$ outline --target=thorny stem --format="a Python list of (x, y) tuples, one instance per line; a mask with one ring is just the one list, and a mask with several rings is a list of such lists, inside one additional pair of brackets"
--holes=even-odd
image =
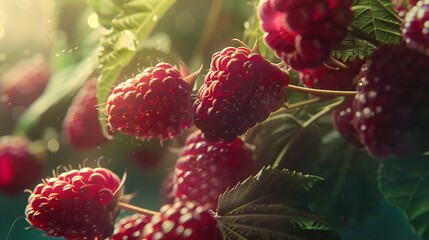
[(344, 98), (341, 98), (341, 100), (337, 101), (326, 106), (320, 111), (316, 114), (311, 117), (301, 125), (301, 127), (294, 135), (289, 141), (279, 154), (272, 166), (275, 168), (279, 166), (283, 159), (285, 159), (286, 154), (291, 147), (308, 127), (313, 123), (323, 116), (327, 114), (344, 101)]
[(197, 61), (197, 58), (202, 55), (202, 53), (209, 43), (212, 38), (212, 36), (216, 29), (219, 16), (220, 15), (223, 3), (223, 0), (212, 0), (210, 11), (207, 18), (202, 34), (196, 47), (193, 55), (191, 59), (191, 64), (192, 64)]
[(344, 96), (354, 96), (356, 93), (356, 91), (344, 91), (328, 90), (316, 89), (304, 87), (300, 87), (295, 85), (289, 84), (287, 88), (293, 91), (298, 92), (313, 94), (316, 94), (320, 96), (329, 96), (333, 97)]
[(121, 209), (132, 212), (140, 214), (147, 216), (152, 216), (158, 214), (158, 212), (142, 208), (122, 202), (119, 202), (117, 205), (118, 208)]

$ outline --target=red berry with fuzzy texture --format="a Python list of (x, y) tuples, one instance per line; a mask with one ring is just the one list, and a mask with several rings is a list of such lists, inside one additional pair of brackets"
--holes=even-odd
[(132, 215), (126, 216), (120, 220), (115, 224), (115, 228), (114, 233), (111, 239), (114, 240), (140, 240), (142, 236), (142, 232), (145, 225), (149, 223), (151, 218), (148, 216), (143, 215), (139, 214), (134, 214)]
[(261, 28), (265, 33), (264, 40), (269, 47), (274, 50), (277, 56), (282, 59), (293, 68), (298, 70), (308, 68), (315, 68), (329, 58), (331, 50), (335, 49), (342, 41), (346, 36), (348, 32), (347, 28), (351, 24), (353, 17), (350, 0), (337, 0), (333, 1), (317, 0), (302, 0), (298, 1), (286, 0), (263, 0), (259, 2), (258, 11), (258, 15), (260, 19)]
[(97, 79), (93, 78), (87, 82), (74, 98), (66, 114), (63, 124), (63, 131), (66, 141), (74, 147), (80, 149), (85, 149), (94, 148), (103, 144), (108, 140), (103, 136), (99, 122), (98, 115), (96, 93), (96, 84)]
[(11, 112), (13, 117), (16, 118), (42, 94), (51, 76), (51, 72), (47, 63), (41, 58), (34, 57), (34, 58), (19, 62), (11, 69), (3, 75), (2, 74), (1, 83), (0, 102)]
[(253, 53), (246, 47), (228, 47), (214, 54), (212, 58), (210, 70), (205, 77), (205, 81), (198, 92), (198, 97), (194, 104), (195, 116), (195, 123), (198, 128), (202, 130), (207, 140), (214, 141), (223, 141), (230, 142), (235, 140), (237, 136), (244, 134), (247, 130), (268, 117), (270, 113), (280, 108), (286, 99), (285, 89), (289, 83), (289, 75), (278, 67), (262, 57), (259, 53)]
[(105, 168), (90, 168), (86, 167), (79, 170), (73, 170), (63, 173), (56, 177), (52, 177), (37, 185), (29, 197), (26, 212), (27, 221), (36, 228), (43, 230), (46, 235), (53, 237), (62, 237), (75, 240), (80, 239), (104, 239), (111, 236), (113, 229), (113, 222), (115, 215), (114, 209), (116, 204), (116, 198), (114, 195), (120, 184), (120, 180), (117, 175)]
[(126, 134), (133, 135), (137, 137), (149, 139), (155, 137), (162, 139), (167, 139), (179, 134), (193, 124), (193, 116), (191, 94), (192, 90), (190, 85), (184, 80), (179, 70), (167, 63), (159, 63), (154, 67), (149, 67), (135, 77), (119, 84), (112, 92), (107, 100), (106, 113), (109, 126), (114, 130), (118, 130)]
[(429, 55), (429, 0), (420, 0), (417, 4), (409, 9), (406, 13), (404, 18), (404, 22), (402, 30), (402, 33), (405, 41), (408, 46), (415, 48)]
[(32, 147), (30, 141), (26, 138), (22, 136), (4, 136), (0, 138), (0, 191), (9, 194), (16, 194), (21, 192), (28, 188), (33, 187), (41, 178), (43, 173), (44, 165), (38, 155), (32, 151)]
[(357, 86), (357, 94), (354, 100), (353, 107), (355, 112), (354, 123), (360, 137), (361, 142), (373, 156), (381, 158), (419, 155), (429, 150), (429, 112), (427, 106), (429, 102), (429, 57), (416, 50), (400, 45), (381, 47), (369, 57), (367, 65), (362, 68), (361, 77)]
[(356, 77), (359, 73), (361, 67), (366, 61), (355, 57), (355, 59), (351, 61), (340, 61), (341, 65), (337, 65), (333, 64), (328, 66), (322, 65), (317, 68), (313, 69), (307, 69), (300, 71), (299, 76), (300, 81), (307, 87), (311, 88), (331, 90), (355, 90), (356, 86)]
[(176, 164), (175, 174), (176, 190), (176, 201), (192, 201), (205, 206), (211, 209), (216, 209), (219, 196), (227, 190), (227, 188), (232, 187), (253, 174), (256, 168), (251, 149), (246, 146), (241, 139), (237, 138), (230, 143), (220, 142), (211, 142), (206, 140), (201, 132), (197, 131), (188, 137), (186, 141), (185, 146)]
[(160, 209), (160, 214), (152, 216), (151, 221), (144, 227), (143, 234), (143, 240), (219, 240), (223, 240), (223, 235), (217, 221), (214, 217), (212, 212), (204, 207), (191, 202), (175, 202), (177, 203), (165, 205)]
[(353, 109), (353, 98), (347, 98), (332, 114), (332, 121), (334, 126), (339, 132), (346, 141), (355, 145), (359, 147), (359, 148), (363, 148), (363, 146), (360, 142), (358, 133), (353, 124), (353, 120), (355, 113)]

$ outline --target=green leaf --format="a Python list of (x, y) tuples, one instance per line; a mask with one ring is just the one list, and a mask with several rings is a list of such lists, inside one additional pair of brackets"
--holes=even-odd
[(344, 60), (348, 59), (352, 60), (357, 57), (362, 59), (372, 53), (375, 48), (374, 44), (370, 44), (367, 40), (370, 39), (380, 44), (398, 44), (401, 36), (401, 29), (400, 31), (401, 22), (397, 12), (393, 8), (391, 1), (387, 0), (354, 0), (352, 9), (354, 16), (351, 34), (343, 42), (345, 49), (334, 51), (333, 55)]
[(307, 192), (320, 178), (316, 176), (307, 175), (287, 170), (280, 170), (269, 168), (263, 168), (257, 175), (247, 179), (221, 195), (216, 216), (223, 231), (226, 239), (294, 239), (298, 240), (309, 239), (339, 239), (337, 233), (330, 228), (320, 217), (307, 211), (306, 206)]
[(311, 207), (317, 213), (326, 217), (329, 222), (340, 228), (346, 227), (360, 222), (377, 213), (379, 200), (379, 193), (377, 185), (377, 176), (378, 160), (370, 157), (365, 151), (345, 142), (338, 131), (332, 131), (323, 138), (320, 148), (321, 161), (317, 165), (318, 173), (325, 180), (315, 184), (311, 191)]
[(103, 26), (108, 29), (112, 27), (112, 20), (120, 11), (120, 9), (113, 1), (109, 0), (102, 0), (104, 1), (98, 0), (88, 0), (88, 2), (90, 6), (97, 14), (99, 23)]
[[(107, 97), (110, 91), (121, 71), (133, 58), (136, 54), (139, 47), (152, 31), (158, 21), (176, 1), (174, 0), (126, 0), (118, 3), (121, 11), (112, 21), (112, 31), (101, 40), (101, 52), (99, 58), (100, 63), (99, 68), (100, 75), (97, 87), (97, 97), (98, 103), (102, 104), (106, 102)], [(108, 137), (105, 120), (104, 111), (104, 106), (102, 105), (99, 110), (100, 121), (104, 134)]]
[(393, 205), (399, 208), (407, 215), (408, 219), (415, 229), (417, 234), (424, 239), (429, 239), (429, 156), (420, 156), (422, 157), (389, 159), (385, 159), (380, 167), (379, 174), (379, 182), (380, 188), (385, 198)]
[(95, 70), (97, 65), (97, 51), (94, 52), (77, 64), (68, 67), (58, 71), (50, 80), (46, 88), (43, 93), (21, 116), (18, 121), (14, 130), (15, 134), (24, 134), (39, 122), (41, 115), (51, 108), (54, 105), (66, 97), (78, 90)]

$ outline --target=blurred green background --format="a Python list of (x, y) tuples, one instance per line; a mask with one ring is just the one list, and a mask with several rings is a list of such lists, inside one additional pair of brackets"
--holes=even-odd
[[(97, 22), (86, 1), (80, 0), (62, 0), (52, 1), (18, 0), (11, 1), (0, 0), (0, 76), (20, 60), (40, 55), (48, 59), (54, 71), (82, 59), (97, 43), (103, 31), (97, 28)], [(45, 176), (51, 176), (51, 169), (55, 169), (58, 165), (66, 166), (70, 164), (76, 167), (86, 161), (93, 163), (102, 157), (101, 164), (120, 175), (127, 169), (128, 175), (125, 193), (138, 193), (131, 203), (150, 209), (157, 210), (160, 206), (160, 190), (161, 181), (174, 164), (176, 154), (166, 148), (178, 148), (183, 140), (164, 142), (162, 147), (159, 141), (154, 140), (144, 142), (123, 136), (93, 150), (77, 151), (62, 140), (61, 129), (62, 120), (74, 94), (70, 94), (41, 117), (41, 121), (27, 134), (34, 140), (42, 139), (46, 142), (50, 140), (57, 141), (59, 149), (51, 149), (48, 155)], [(130, 70), (123, 73), (117, 81), (122, 81), (136, 73), (135, 67), (140, 68), (150, 64), (155, 64), (160, 58), (183, 59), (194, 71), (202, 62), (206, 67), (209, 63), (211, 54), (231, 44), (231, 38), (242, 38), (243, 30), (249, 25), (248, 19), (254, 9), (254, 1), (240, 0), (225, 0), (221, 6), (220, 16), (206, 40), (199, 38), (206, 30), (204, 25), (211, 9), (216, 6), (216, 2), (196, 0), (180, 0), (175, 5), (159, 23), (153, 34), (154, 39), (162, 42), (162, 47), (171, 48), (175, 56), (141, 56), (141, 59), (146, 59), (144, 63), (134, 62)], [(347, 240), (406, 240), (418, 239), (400, 211), (388, 205), (381, 197), (374, 203), (378, 209), (377, 213), (363, 221), (355, 223), (341, 230), (342, 239)], [(12, 240), (33, 239), (48, 239), (43, 233), (30, 227), (24, 219), (24, 211), (29, 193), (23, 193), (16, 196), (4, 195), (0, 193), (0, 239)], [(155, 166), (140, 165), (132, 160), (132, 154), (140, 148), (157, 155), (160, 163)], [(17, 121), (9, 116), (4, 109), (0, 109), (0, 135), (10, 135)]]

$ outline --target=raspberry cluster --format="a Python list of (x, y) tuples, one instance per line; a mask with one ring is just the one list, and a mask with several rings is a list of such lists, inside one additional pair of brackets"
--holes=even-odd
[(193, 116), (191, 96), (192, 89), (190, 85), (184, 80), (182, 75), (178, 69), (167, 63), (158, 63), (156, 66), (147, 68), (142, 72), (133, 78), (121, 83), (114, 88), (107, 101), (106, 110), (107, 120), (109, 125), (112, 130), (118, 130), (126, 134), (148, 139), (155, 137), (162, 139), (167, 139), (179, 134), (193, 124)]
[(242, 140), (237, 137), (232, 143), (218, 142), (211, 142), (206, 140), (201, 132), (197, 131), (189, 136), (186, 141), (185, 146), (176, 164), (175, 175), (175, 189), (176, 201), (191, 201), (207, 207), (210, 209), (216, 209), (219, 197), (225, 191), (239, 182), (252, 175), (256, 169), (256, 165), (250, 148), (246, 147)]
[(355, 114), (353, 107), (353, 98), (347, 98), (345, 102), (332, 113), (332, 121), (334, 126), (346, 141), (353, 144), (359, 148), (363, 148), (363, 147), (359, 139), (358, 133), (354, 126), (353, 121)]
[(14, 136), (4, 136), (0, 137), (0, 191), (9, 194), (16, 194), (21, 192), (25, 189), (33, 186), (42, 176), (44, 165), (37, 155), (31, 151), (31, 142), (25, 137), (16, 135)]
[(429, 55), (429, 0), (419, 0), (417, 4), (409, 9), (406, 13), (404, 18), (404, 22), (403, 26), (402, 31), (403, 36), (406, 43), (409, 47), (415, 48)]
[(317, 0), (301, 0), (297, 1), (289, 0), (261, 0), (258, 7), (259, 11), (258, 13), (261, 23), (261, 28), (265, 33), (264, 38), (267, 45), (273, 49), (278, 57), (282, 59), (293, 68), (299, 70), (316, 67), (329, 58), (332, 49), (336, 48), (348, 34), (348, 26), (352, 23), (353, 15), (351, 8), (352, 4), (350, 0), (337, 0), (333, 1)]
[(80, 149), (86, 149), (93, 148), (105, 143), (107, 139), (102, 134), (98, 116), (96, 93), (96, 78), (90, 80), (79, 90), (78, 94), (74, 98), (65, 116), (63, 123), (63, 130), (64, 136), (67, 142), (74, 147)]
[(63, 237), (67, 239), (104, 239), (111, 236), (113, 229), (114, 209), (115, 202), (113, 200), (120, 183), (119, 177), (109, 170), (104, 168), (90, 168), (86, 167), (79, 170), (73, 170), (63, 173), (58, 176), (47, 179), (35, 187), (28, 200), (28, 204), (25, 212), (28, 222), (33, 226), (44, 231), (47, 236), (58, 237)]
[(285, 90), (289, 83), (289, 75), (278, 67), (262, 57), (259, 53), (253, 52), (247, 47), (228, 47), (220, 51), (213, 54), (210, 69), (205, 77), (204, 82), (198, 92), (198, 97), (194, 104), (195, 116), (195, 125), (203, 132), (206, 139), (212, 141), (223, 141), (230, 142), (235, 140), (237, 136), (244, 134), (247, 130), (268, 117), (271, 112), (279, 109), (286, 99)]
[[(352, 107), (356, 113), (354, 117), (354, 123), (360, 137), (361, 142), (374, 157), (382, 158), (396, 156), (407, 156), (420, 155), (429, 149), (429, 112), (426, 107), (429, 100), (429, 57), (416, 50), (399, 45), (391, 45), (380, 48), (369, 57), (368, 62), (362, 69), (357, 87), (357, 93)], [(386, 69), (394, 69), (394, 71), (386, 71)]]

